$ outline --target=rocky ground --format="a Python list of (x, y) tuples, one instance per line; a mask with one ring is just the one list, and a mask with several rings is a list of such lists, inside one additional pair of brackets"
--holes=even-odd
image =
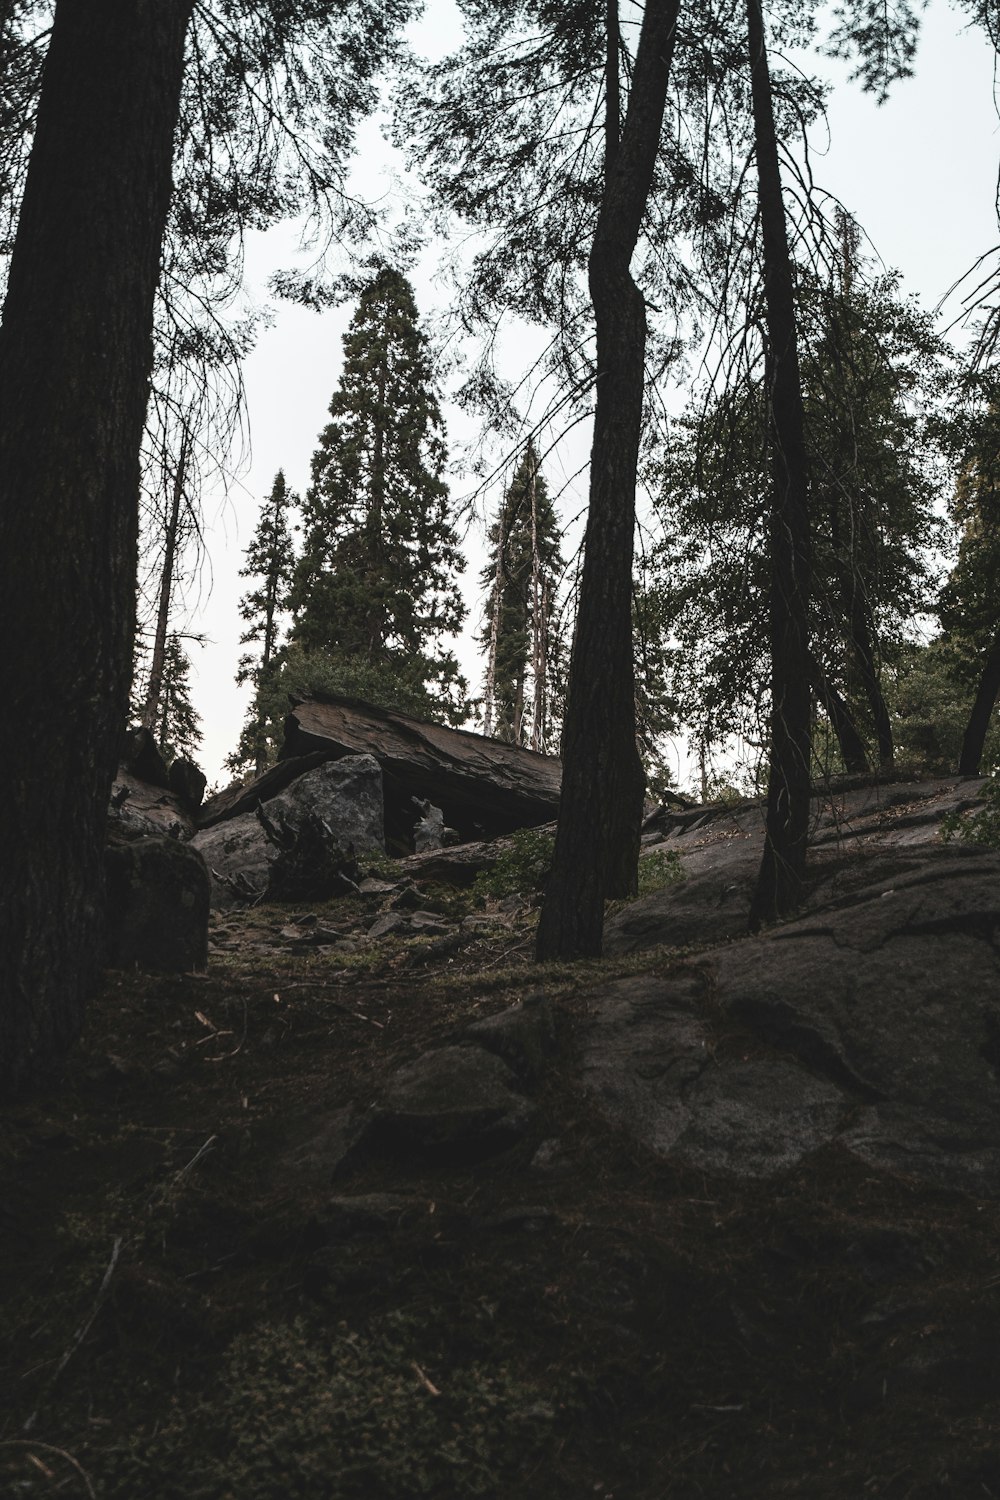
[(649, 893), (611, 914), (601, 963), (538, 967), (532, 962), (533, 892), (468, 884), (498, 853), (465, 847), (370, 870), (358, 894), (309, 906), (261, 906), (214, 916), (207, 976), (111, 972), (75, 1055), (1, 1111), (0, 1494), (255, 1500), (496, 1496), (657, 1500), (661, 1497), (1000, 1497), (1000, 977), (998, 856), (938, 838), (943, 815), (968, 803), (977, 788), (955, 780), (843, 792), (816, 800), (809, 898), (799, 919), (754, 940), (742, 936), (760, 844), (760, 809), (691, 809), (664, 815), (647, 833)]

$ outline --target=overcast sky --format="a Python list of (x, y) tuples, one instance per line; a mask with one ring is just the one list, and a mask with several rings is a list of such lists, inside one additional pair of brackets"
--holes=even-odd
[[(994, 54), (978, 32), (964, 30), (957, 14), (939, 5), (926, 17), (914, 79), (895, 86), (890, 102), (879, 110), (846, 79), (846, 70), (828, 65), (837, 84), (829, 110), (829, 132), (813, 139), (816, 183), (837, 195), (862, 226), (885, 264), (903, 272), (905, 288), (932, 309), (974, 260), (998, 242), (995, 200), (998, 159), (998, 125), (994, 101)], [(273, 326), (263, 334), (245, 369), (253, 459), (223, 503), (221, 496), (206, 497), (211, 565), (191, 627), (206, 633), (207, 645), (193, 650), (194, 699), (205, 731), (200, 761), (211, 781), (226, 781), (221, 762), (234, 747), (246, 709), (247, 693), (232, 682), (240, 653), (237, 602), (247, 583), (237, 577), (243, 552), (255, 529), (259, 505), (280, 466), (294, 490), (307, 485), (310, 459), (340, 372), (342, 336), (351, 308), (317, 314), (292, 306), (279, 306)], [(373, 123), (362, 130), (356, 180), (370, 197), (390, 193), (398, 164)], [(286, 229), (255, 238), (248, 257), (252, 291), (263, 299), (268, 272), (291, 261), (295, 246)], [(482, 668), (470, 633), (479, 627), (478, 569), (481, 565), (481, 538), (473, 531), (467, 540), (472, 561), (463, 583), (471, 611), (460, 652), (471, 686), (478, 686)], [(454, 9), (447, 0), (433, 0), (417, 39), (426, 53), (448, 51), (459, 36)], [(430, 315), (445, 295), (434, 274), (438, 258), (433, 250), (413, 277), (421, 314)], [(579, 509), (586, 492), (585, 475), (563, 497), (566, 514)], [(467, 423), (446, 408), (452, 441), (470, 436)], [(585, 451), (590, 437), (581, 433), (575, 451), (561, 462), (568, 471)], [(453, 493), (466, 494), (472, 483), (460, 473), (452, 477)], [(944, 321), (961, 311), (955, 298), (944, 309)]]

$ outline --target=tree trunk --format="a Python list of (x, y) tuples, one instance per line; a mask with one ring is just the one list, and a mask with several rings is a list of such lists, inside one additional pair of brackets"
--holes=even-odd
[(183, 434), (175, 472), (170, 511), (167, 520), (164, 541), (164, 557), (148, 685), (141, 722), (144, 728), (155, 731), (159, 714), (175, 562), (187, 462), (188, 434), (186, 429)]
[[(605, 898), (635, 893), (644, 779), (636, 743), (631, 611), (636, 471), (642, 418), (646, 324), (644, 300), (629, 271), (652, 179), (659, 143), (680, 0), (646, 0), (622, 139), (606, 164), (605, 190), (590, 257), (589, 277), (597, 337), (597, 381), (589, 508), (577, 623), (572, 654), (563, 746), (564, 767), (562, 797), (553, 866), (538, 927), (537, 954), (540, 959), (600, 954)], [(609, 149), (615, 134), (609, 107), (607, 125)], [(609, 78), (608, 99), (615, 97)]]
[(851, 642), (860, 673), (863, 688), (871, 710), (875, 727), (880, 769), (891, 770), (894, 763), (894, 740), (890, 716), (880, 684), (874, 635), (860, 580), (855, 580), (850, 615)]
[(151, 323), (162, 236), (170, 198), (173, 145), (191, 0), (58, 0), (43, 77), (36, 132), (11, 264), (0, 342), (0, 702), (0, 763), (4, 782), (0, 874), (0, 1071), (8, 1083), (76, 1038), (101, 959), (104, 824), (126, 714), (134, 620), (139, 452), (152, 356)]
[(801, 898), (809, 817), (811, 744), (808, 624), (807, 617), (811, 570), (806, 461), (793, 286), (776, 138), (770, 76), (759, 0), (748, 0), (748, 41), (764, 259), (766, 318), (769, 352), (768, 380), (773, 474), (770, 611), (771, 685), (770, 755), (764, 854), (749, 918), (753, 929), (792, 910)]
[(838, 742), (846, 769), (850, 773), (869, 773), (871, 768), (866, 750), (855, 724), (848, 705), (830, 681), (814, 656), (810, 652), (810, 673), (813, 686), (829, 718)]
[(1000, 689), (1000, 632), (998, 632), (989, 650), (963, 739), (959, 763), (959, 773), (963, 775), (979, 775), (985, 740), (991, 717)]

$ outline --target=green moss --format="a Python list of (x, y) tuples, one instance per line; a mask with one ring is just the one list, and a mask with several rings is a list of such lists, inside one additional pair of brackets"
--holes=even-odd
[(151, 1439), (133, 1439), (109, 1453), (104, 1492), (110, 1500), (142, 1494), (158, 1500), (284, 1500), (406, 1500), (425, 1495), (456, 1500), (517, 1493), (519, 1477), (553, 1441), (560, 1406), (552, 1394), (498, 1362), (433, 1362), (434, 1327), (405, 1314), (391, 1313), (376, 1319), (363, 1334), (341, 1325), (334, 1333), (315, 1333), (303, 1321), (261, 1326), (230, 1345), (216, 1401), (187, 1415), (175, 1410)]

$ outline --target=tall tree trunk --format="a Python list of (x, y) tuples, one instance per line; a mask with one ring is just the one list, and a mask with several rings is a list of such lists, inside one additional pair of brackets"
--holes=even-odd
[(148, 731), (155, 732), (159, 713), (178, 537), (187, 463), (188, 433), (186, 429), (182, 434), (164, 540), (164, 556), (149, 677), (141, 723)]
[(959, 773), (965, 775), (979, 775), (985, 740), (993, 710), (1000, 692), (1000, 631), (994, 639), (987, 656), (963, 740), (959, 763)]
[(894, 739), (890, 716), (881, 688), (874, 632), (860, 579), (855, 579), (851, 599), (850, 620), (851, 642), (860, 673), (862, 685), (871, 710), (875, 727), (880, 769), (891, 770), (894, 763)]
[(813, 687), (829, 718), (838, 742), (846, 770), (851, 773), (867, 773), (871, 770), (865, 747), (846, 702), (830, 681), (814, 655), (810, 652), (810, 674)]
[[(572, 654), (563, 746), (562, 795), (553, 866), (538, 927), (537, 952), (540, 959), (600, 954), (605, 898), (635, 892), (644, 779), (636, 744), (631, 608), (636, 476), (642, 414), (646, 325), (644, 300), (629, 272), (658, 152), (680, 0), (646, 0), (622, 139), (606, 164), (606, 183), (588, 267), (597, 338), (597, 380), (589, 507), (578, 615)], [(607, 124), (608, 148), (617, 133), (609, 104)], [(613, 14), (617, 38), (617, 8), (609, 6), (609, 28)]]
[(37, 127), (13, 253), (0, 340), (0, 690), (0, 765), (3, 781), (0, 881), (0, 1071), (8, 1082), (76, 1037), (101, 958), (104, 820), (126, 714), (134, 623), (139, 452), (152, 356), (151, 323), (162, 236), (170, 199), (173, 145), (191, 0), (58, 0), (43, 78)]
[(770, 755), (764, 854), (751, 906), (752, 929), (792, 911), (801, 898), (809, 817), (811, 744), (808, 623), (807, 618), (811, 568), (806, 461), (793, 286), (775, 128), (770, 76), (759, 0), (748, 0), (748, 36), (760, 213), (764, 251), (766, 319), (769, 348), (769, 407), (773, 472), (770, 611), (771, 683)]

